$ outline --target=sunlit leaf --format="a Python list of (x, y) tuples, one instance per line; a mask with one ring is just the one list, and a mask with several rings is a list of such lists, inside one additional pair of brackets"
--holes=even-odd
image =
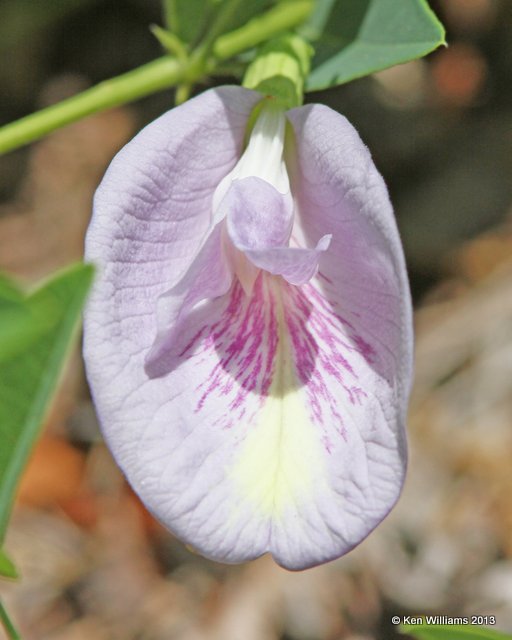
[(212, 4), (211, 0), (168, 0), (164, 1), (165, 22), (168, 29), (185, 43), (193, 43), (204, 29), (207, 20), (211, 19), (212, 9)]
[(16, 568), (14, 564), (4, 550), (0, 549), (0, 576), (3, 577), (14, 579), (18, 577), (18, 573)]
[(403, 624), (400, 628), (401, 632), (420, 640), (511, 640), (512, 636), (482, 626), (470, 625), (453, 625)]
[(335, 5), (340, 0), (316, 0), (313, 11), (307, 21), (298, 30), (302, 36), (309, 40), (314, 42), (320, 40), (325, 30), (331, 14)]
[[(58, 274), (27, 298), (13, 285), (4, 279), (0, 283), (0, 316), (5, 312), (9, 319), (1, 320), (16, 344), (15, 348), (5, 340), (0, 341), (0, 543), (3, 538), (18, 480), (37, 435), (46, 410), (56, 386), (63, 363), (79, 321), (81, 310), (92, 279), (93, 271), (90, 265), (77, 265)], [(23, 329), (18, 332), (9, 327), (17, 317)], [(34, 320), (41, 325), (33, 329), (30, 324)]]
[(24, 349), (43, 334), (49, 330), (57, 318), (57, 311), (51, 300), (43, 296), (38, 295), (27, 297), (11, 282), (0, 274), (0, 363)]
[(423, 56), (444, 43), (444, 28), (424, 0), (319, 0), (314, 12), (303, 28), (304, 35), (314, 41), (316, 53), (313, 63), (313, 70), (307, 82), (307, 91), (318, 90), (341, 84), (385, 68)]

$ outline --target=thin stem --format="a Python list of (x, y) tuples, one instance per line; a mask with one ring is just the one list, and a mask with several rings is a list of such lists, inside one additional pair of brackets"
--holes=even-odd
[(213, 53), (218, 60), (225, 60), (257, 45), (299, 25), (307, 18), (311, 11), (313, 4), (311, 0), (295, 0), (295, 2), (281, 2), (267, 12), (252, 19), (246, 24), (238, 29), (218, 38), (213, 48)]
[(0, 153), (9, 151), (35, 140), (60, 127), (102, 110), (118, 106), (174, 85), (181, 81), (187, 71), (186, 66), (169, 57), (162, 57), (125, 74), (103, 82), (94, 87), (54, 105), (0, 128)]
[(6, 632), (9, 639), (12, 640), (21, 640), (21, 637), (14, 626), (7, 613), (1, 601), (0, 602), (0, 620)]
[[(203, 44), (199, 52), (191, 55), (186, 62), (165, 56), (115, 78), (103, 82), (96, 86), (68, 99), (0, 128), (0, 154), (9, 151), (36, 140), (56, 129), (97, 112), (127, 103), (165, 89), (181, 84), (192, 84), (200, 80), (205, 74), (214, 72), (218, 61), (226, 60), (286, 30), (294, 28), (305, 20), (312, 8), (312, 0), (296, 0), (292, 3), (283, 2), (238, 29), (217, 38), (212, 47), (212, 57), (205, 58), (202, 54)], [(235, 9), (233, 0), (229, 10)]]

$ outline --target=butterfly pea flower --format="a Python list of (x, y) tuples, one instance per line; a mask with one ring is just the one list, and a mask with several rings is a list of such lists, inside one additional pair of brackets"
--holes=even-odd
[(411, 304), (402, 249), (385, 184), (353, 126), (333, 109), (316, 104), (283, 111), (273, 99), (240, 87), (222, 87), (209, 91), (166, 113), (146, 127), (116, 155), (95, 195), (93, 216), (86, 239), (86, 259), (98, 265), (99, 275), (86, 311), (84, 349), (89, 381), (106, 441), (131, 484), (153, 514), (179, 538), (208, 558), (229, 563), (246, 562), (268, 552), (285, 569), (302, 569), (337, 558), (361, 542), (388, 513), (399, 496), (406, 466), (405, 418), (411, 378)]

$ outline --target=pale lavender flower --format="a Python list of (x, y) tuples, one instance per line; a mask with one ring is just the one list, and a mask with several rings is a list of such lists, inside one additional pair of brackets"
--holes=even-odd
[(405, 418), (411, 378), (412, 343), (411, 306), (403, 255), (387, 190), (357, 132), (344, 117), (322, 105), (310, 105), (284, 112), (266, 98), (249, 136), (248, 120), (262, 95), (235, 86), (210, 90), (163, 115), (144, 129), (114, 158), (95, 196), (93, 218), (87, 235), (86, 258), (99, 266), (99, 276), (85, 315), (85, 352), (87, 372), (105, 437), (123, 471), (148, 508), (177, 536), (211, 559), (238, 563), (270, 552), (280, 566), (300, 570), (339, 557), (360, 542), (389, 513), (401, 490), (406, 465)]

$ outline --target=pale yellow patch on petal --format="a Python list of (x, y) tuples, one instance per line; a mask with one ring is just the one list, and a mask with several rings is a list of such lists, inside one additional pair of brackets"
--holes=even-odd
[[(279, 341), (276, 357), (273, 381), (266, 401), (255, 422), (247, 428), (248, 432), (232, 474), (232, 480), (237, 490), (257, 508), (260, 513), (279, 517), (286, 507), (311, 495), (323, 475), (322, 447), (319, 437), (318, 426), (313, 425), (308, 415), (305, 391), (297, 382), (293, 364), (291, 347), (285, 324), (280, 294), (275, 295), (279, 325)], [(280, 285), (274, 284), (276, 290)]]

